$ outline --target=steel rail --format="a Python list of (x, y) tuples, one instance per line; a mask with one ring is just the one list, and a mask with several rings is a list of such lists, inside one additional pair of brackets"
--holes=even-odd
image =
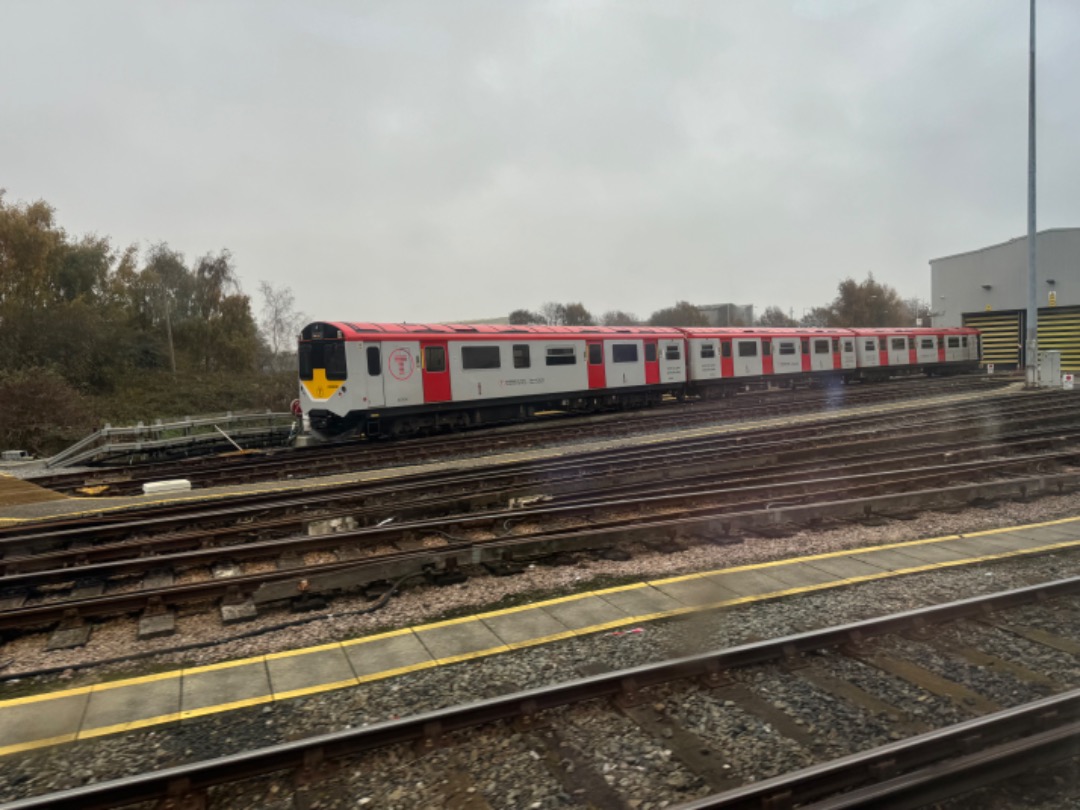
[(862, 516), (877, 508), (911, 508), (911, 503), (949, 503), (974, 497), (1026, 496), (1041, 491), (1063, 492), (1080, 486), (1080, 472), (1076, 472), (919, 490), (813, 504), (802, 504), (674, 519), (628, 520), (609, 526), (596, 526), (544, 533), (540, 537), (514, 536), (476, 542), (461, 542), (438, 548), (384, 555), (366, 561), (340, 561), (297, 568), (131, 592), (37, 604), (0, 611), (0, 629), (24, 630), (47, 626), (66, 620), (97, 618), (214, 599), (237, 602), (249, 597), (261, 605), (297, 598), (331, 594), (370, 583), (421, 573), (453, 570), (460, 565), (502, 561), (526, 554), (534, 555), (607, 546), (682, 533), (719, 532), (727, 535), (733, 527), (771, 526), (798, 520), (808, 521), (826, 516)]
[[(117, 494), (136, 490), (147, 481), (180, 476), (188, 477), (203, 486), (228, 482), (247, 482), (278, 478), (285, 474), (306, 473), (309, 467), (303, 459), (316, 460), (323, 469), (351, 470), (359, 462), (371, 467), (410, 462), (464, 450), (472, 454), (477, 443), (476, 434), (445, 439), (421, 439), (390, 446), (379, 444), (376, 451), (367, 443), (306, 448), (296, 457), (291, 450), (254, 457), (234, 457), (218, 465), (188, 470), (182, 464), (145, 471), (133, 466), (124, 473), (112, 468), (99, 474), (76, 473), (38, 478), (40, 485), (71, 493), (85, 486), (108, 485)], [(586, 425), (561, 423), (555, 427), (484, 435), (484, 445), (515, 449), (548, 442), (552, 438), (575, 441), (590, 438), (609, 438), (637, 431), (641, 425), (655, 421), (655, 416), (642, 419), (620, 414), (619, 420)], [(684, 429), (700, 423), (715, 423), (718, 417), (729, 420), (743, 415), (718, 405), (707, 405), (696, 411), (677, 415), (667, 414), (664, 430)], [(745, 415), (754, 418), (806, 411), (805, 407), (770, 408), (758, 404), (744, 407)], [(884, 391), (867, 398), (871, 404), (880, 400), (896, 399), (896, 391)], [(843, 405), (867, 404), (856, 398), (849, 398)], [(919, 392), (912, 392), (901, 399), (910, 399), (920, 396)], [(1043, 396), (1061, 396), (1063, 392), (1043, 392)], [(1011, 396), (1025, 396), (1021, 391)], [(772, 393), (762, 399), (776, 397)], [(986, 384), (972, 386), (977, 389)]]
[[(566, 508), (600, 510), (609, 506), (618, 508), (623, 500), (633, 497), (636, 505), (674, 501), (681, 498), (732, 497), (741, 492), (754, 492), (769, 501), (793, 497), (821, 496), (821, 491), (850, 480), (853, 484), (882, 483), (901, 475), (982, 472), (1072, 460), (1076, 454), (1059, 451), (1037, 455), (1014, 455), (1080, 441), (1080, 432), (1063, 434), (1060, 430), (997, 436), (998, 442), (980, 445), (970, 442), (936, 447), (930, 452), (895, 451), (854, 463), (842, 458), (827, 466), (815, 462), (799, 465), (760, 467), (738, 472), (739, 485), (719, 488), (732, 477), (732, 471), (712, 459), (702, 465), (680, 464), (676, 475), (662, 463), (654, 470), (614, 475), (605, 468), (600, 475), (606, 486), (596, 486), (596, 477), (578, 468), (575, 478), (557, 481), (546, 475), (536, 479), (544, 484), (541, 494), (520, 481), (509, 490), (497, 477), (477, 479), (469, 494), (449, 493), (403, 501), (379, 502), (378, 490), (368, 493), (365, 505), (326, 509), (327, 499), (314, 497), (304, 503), (319, 506), (318, 514), (305, 510), (263, 520), (202, 529), (146, 536), (143, 524), (137, 524), (138, 538), (56, 548), (49, 536), (32, 536), (21, 543), (12, 543), (0, 562), (0, 577), (56, 569), (70, 569), (139, 556), (142, 571), (158, 565), (153, 561), (162, 555), (197, 549), (220, 549), (221, 556), (252, 558), (263, 544), (272, 543), (273, 537), (252, 539), (254, 535), (300, 533), (314, 523), (349, 517), (371, 527), (392, 512), (398, 532), (423, 528), (422, 520), (436, 514), (444, 522), (453, 523), (459, 518), (498, 521), (510, 518), (518, 520), (545, 516), (550, 509)], [(292, 538), (296, 550), (316, 551), (341, 545), (341, 531), (320, 536)], [(528, 494), (544, 496), (544, 505), (505, 509), (491, 509)], [(878, 471), (884, 458), (900, 465), (890, 470)], [(402, 490), (390, 486), (381, 492), (399, 496)], [(986, 460), (987, 455), (1013, 454), (1006, 459)], [(225, 548), (221, 544), (247, 537), (242, 546), (234, 541)], [(49, 544), (44, 550), (36, 551), (34, 545)], [(282, 551), (282, 546), (265, 546), (270, 550)], [(362, 496), (357, 494), (347, 499), (354, 502)], [(0, 589), (9, 584), (0, 578)]]
[[(208, 520), (218, 515), (226, 518), (245, 508), (254, 512), (269, 506), (284, 508), (348, 497), (366, 489), (397, 492), (450, 478), (476, 481), (488, 476), (508, 477), (516, 473), (548, 480), (562, 468), (572, 467), (580, 478), (601, 464), (602, 474), (609, 475), (612, 467), (623, 469), (635, 462), (649, 469), (655, 469), (658, 457), (669, 464), (686, 463), (703, 456), (717, 462), (725, 448), (729, 456), (759, 456), (773, 448), (784, 449), (786, 462), (793, 463), (799, 447), (791, 447), (792, 438), (804, 442), (804, 460), (819, 459), (830, 444), (841, 440), (831, 435), (822, 438), (820, 424), (793, 429), (770, 429), (759, 434), (755, 443), (741, 433), (667, 441), (653, 441), (646, 446), (595, 450), (553, 458), (494, 464), (480, 468), (458, 468), (410, 473), (387, 480), (351, 482), (319, 487), (317, 493), (285, 496), (275, 492), (230, 496), (227, 507), (207, 509), (205, 501), (152, 509), (126, 508), (117, 517), (49, 520), (0, 529), (0, 549), (33, 542), (33, 537), (48, 535), (58, 539), (66, 535), (81, 539), (90, 528), (99, 536), (104, 532), (121, 532), (127, 529), (144, 532), (154, 526), (165, 527), (195, 519)], [(947, 436), (954, 441), (969, 433), (973, 440), (986, 433), (986, 413), (982, 413), (968, 428), (951, 421), (935, 431), (921, 430), (918, 442), (907, 446), (908, 453), (930, 443), (935, 435)], [(852, 449), (857, 441), (863, 442), (857, 453), (864, 455), (873, 444), (895, 447), (888, 439), (911, 429), (906, 425), (884, 430), (875, 425), (861, 440), (846, 435), (839, 449)], [(1035, 416), (1022, 409), (1025, 419), (1047, 429), (1047, 422), (1053, 423), (1055, 416), (1044, 411)], [(1066, 421), (1076, 421), (1077, 413), (1069, 407), (1058, 415)], [(848, 419), (836, 426), (842, 430), (849, 429), (852, 423)], [(1008, 414), (994, 413), (993, 420), (1010, 419)], [(994, 422), (999, 439), (1003, 423)]]
[[(0, 558), (0, 590), (28, 588), (86, 578), (105, 579), (166, 568), (180, 569), (227, 559), (231, 561), (263, 559), (286, 553), (306, 553), (348, 546), (363, 547), (395, 545), (416, 534), (489, 529), (510, 520), (531, 521), (571, 518), (590, 521), (584, 528), (592, 531), (642, 522), (641, 516), (596, 520), (601, 513), (630, 509), (684, 507), (679, 517), (714, 516), (730, 512), (769, 508), (770, 503), (799, 501), (804, 504), (883, 493), (883, 488), (926, 487), (959, 479), (973, 482), (990, 474), (1035, 472), (1041, 467), (1080, 460), (1080, 448), (1072, 451), (986, 460), (958, 461), (953, 463), (875, 472), (845, 474), (840, 471), (817, 479), (723, 487), (714, 482), (658, 490), (651, 484), (651, 494), (623, 493), (613, 497), (588, 493), (579, 498), (516, 509), (503, 509), (397, 522), (390, 527), (372, 527), (312, 536), (302, 535), (227, 545), (208, 545), (195, 532), (184, 540), (140, 541), (37, 555)], [(536, 540), (566, 531), (566, 527), (514, 536), (518, 541)], [(684, 505), (704, 500), (712, 502), (705, 506)], [(241, 533), (251, 532), (252, 527), (237, 527)]]
[(919, 808), (1008, 777), (1028, 766), (1076, 756), (1075, 742), (1080, 738), (1080, 688), (1062, 693), (824, 763), (674, 806), (670, 810), (755, 810), (796, 806), (809, 810), (838, 810), (852, 808)]
[[(166, 798), (178, 799), (216, 786), (285, 770), (313, 771), (326, 761), (400, 743), (437, 744), (442, 737), (486, 724), (520, 717), (532, 719), (541, 712), (591, 700), (620, 697), (632, 704), (641, 700), (641, 690), (672, 681), (699, 677), (712, 684), (721, 683), (726, 670), (790, 659), (812, 651), (859, 643), (869, 638), (948, 621), (1080, 592), (1080, 576), (952, 602), (667, 661), (620, 670), (363, 727), (323, 734), (297, 741), (24, 799), (4, 805), (2, 810), (92, 810)], [(1059, 697), (1058, 712), (1080, 712), (1080, 689)], [(1018, 708), (1006, 712), (1015, 717)]]

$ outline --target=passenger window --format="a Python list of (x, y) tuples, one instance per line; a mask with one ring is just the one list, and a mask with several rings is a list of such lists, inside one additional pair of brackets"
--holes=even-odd
[(591, 365), (599, 365), (603, 363), (603, 348), (601, 344), (593, 343), (588, 345), (589, 363)]
[(816, 339), (814, 342), (814, 354), (828, 354), (830, 349), (830, 343), (828, 339)]
[(923, 349), (935, 349), (935, 342), (933, 338), (925, 338), (920, 340), (922, 350)]
[(796, 354), (795, 344), (791, 342), (782, 342), (778, 344), (778, 354), (786, 356)]
[(871, 352), (875, 351), (876, 345), (876, 341), (872, 339), (865, 341), (864, 350)]
[(893, 338), (891, 342), (892, 346), (892, 350), (900, 351), (901, 350), (905, 350), (907, 343), (906, 339), (901, 337), (902, 338)]
[(497, 369), (501, 368), (500, 350), (498, 346), (463, 346), (462, 351), (462, 367), (467, 370), (484, 369)]
[(657, 359), (657, 348), (655, 343), (647, 343), (645, 346), (645, 362), (655, 362)]
[(638, 360), (638, 347), (634, 344), (613, 344), (612, 349), (612, 359), (614, 363), (622, 363), (629, 362), (636, 363)]
[(846, 353), (850, 353), (854, 351), (854, 345), (853, 341), (845, 340), (843, 350)]
[(379, 376), (381, 373), (381, 367), (380, 348), (376, 346), (369, 346), (366, 350), (368, 372), (369, 376)]
[(445, 349), (440, 346), (428, 346), (424, 348), (424, 370), (431, 373), (445, 372), (446, 368), (446, 362)]
[(548, 347), (546, 355), (546, 366), (569, 365), (576, 365), (576, 350), (572, 347)]
[(703, 359), (708, 359), (715, 358), (715, 348), (714, 344), (706, 342), (708, 343), (702, 343), (700, 349), (700, 357)]
[(344, 341), (325, 344), (326, 374), (327, 380), (343, 380), (347, 379), (347, 373), (346, 354)]
[(967, 348), (968, 346), (968, 337), (964, 335), (961, 339), (962, 343), (962, 347)]
[(681, 352), (678, 345), (668, 345), (665, 349), (665, 360), (681, 360)]
[(530, 348), (528, 344), (515, 344), (513, 347), (513, 356), (514, 368), (530, 368)]
[(738, 355), (741, 357), (756, 357), (758, 354), (758, 350), (756, 342), (750, 341), (738, 341)]

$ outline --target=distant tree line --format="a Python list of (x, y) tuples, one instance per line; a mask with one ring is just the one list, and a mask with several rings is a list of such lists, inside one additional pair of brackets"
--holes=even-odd
[[(894, 288), (876, 281), (871, 273), (860, 283), (848, 277), (839, 283), (836, 297), (828, 304), (807, 309), (797, 318), (774, 305), (766, 306), (753, 323), (746, 323), (736, 317), (732, 319), (731, 326), (796, 327), (896, 327), (929, 325), (930, 306), (920, 298), (902, 299)], [(689, 327), (708, 326), (708, 321), (699, 308), (686, 301), (679, 301), (673, 306), (654, 311), (646, 320), (619, 310), (609, 310), (597, 319), (581, 302), (563, 304), (552, 302), (545, 303), (536, 311), (518, 309), (509, 314), (509, 324), (585, 326), (589, 325), (622, 326), (640, 325)]]
[(282, 366), (281, 357), (295, 352), (293, 340), (300, 316), (292, 310), (292, 291), (263, 284), (263, 331), (253, 316), (250, 297), (243, 292), (230, 251), (222, 249), (190, 261), (163, 242), (141, 253), (136, 247), (116, 248), (106, 236), (73, 237), (57, 224), (54, 209), (47, 202), (8, 203), (0, 189), (0, 407), (5, 408), (0, 444), (26, 440), (29, 423), (44, 420), (38, 432), (44, 435), (50, 426), (86, 422), (90, 410), (80, 397), (106, 397), (125, 391), (130, 399), (141, 388), (153, 387), (155, 375), (188, 379), (194, 374), (212, 377), (261, 373)]

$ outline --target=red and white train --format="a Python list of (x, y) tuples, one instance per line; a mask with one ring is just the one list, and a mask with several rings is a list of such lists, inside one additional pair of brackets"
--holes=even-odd
[(432, 429), (511, 421), (552, 409), (587, 411), (639, 407), (659, 402), (665, 395), (723, 397), (748, 387), (840, 384), (912, 373), (947, 374), (976, 370), (979, 362), (979, 332), (970, 328), (821, 329), (612, 327), (573, 327), (315, 322), (302, 329), (299, 344), (300, 407), (313, 433), (326, 437), (360, 433), (369, 437), (409, 435)]

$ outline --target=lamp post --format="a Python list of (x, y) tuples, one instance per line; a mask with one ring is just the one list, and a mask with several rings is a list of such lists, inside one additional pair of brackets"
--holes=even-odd
[(1036, 95), (1035, 34), (1035, 0), (1030, 0), (1029, 45), (1029, 104), (1028, 127), (1028, 194), (1027, 217), (1028, 267), (1028, 295), (1026, 325), (1026, 352), (1025, 363), (1027, 382), (1030, 387), (1037, 383), (1037, 322), (1038, 316), (1036, 282), (1036, 134), (1035, 115)]

